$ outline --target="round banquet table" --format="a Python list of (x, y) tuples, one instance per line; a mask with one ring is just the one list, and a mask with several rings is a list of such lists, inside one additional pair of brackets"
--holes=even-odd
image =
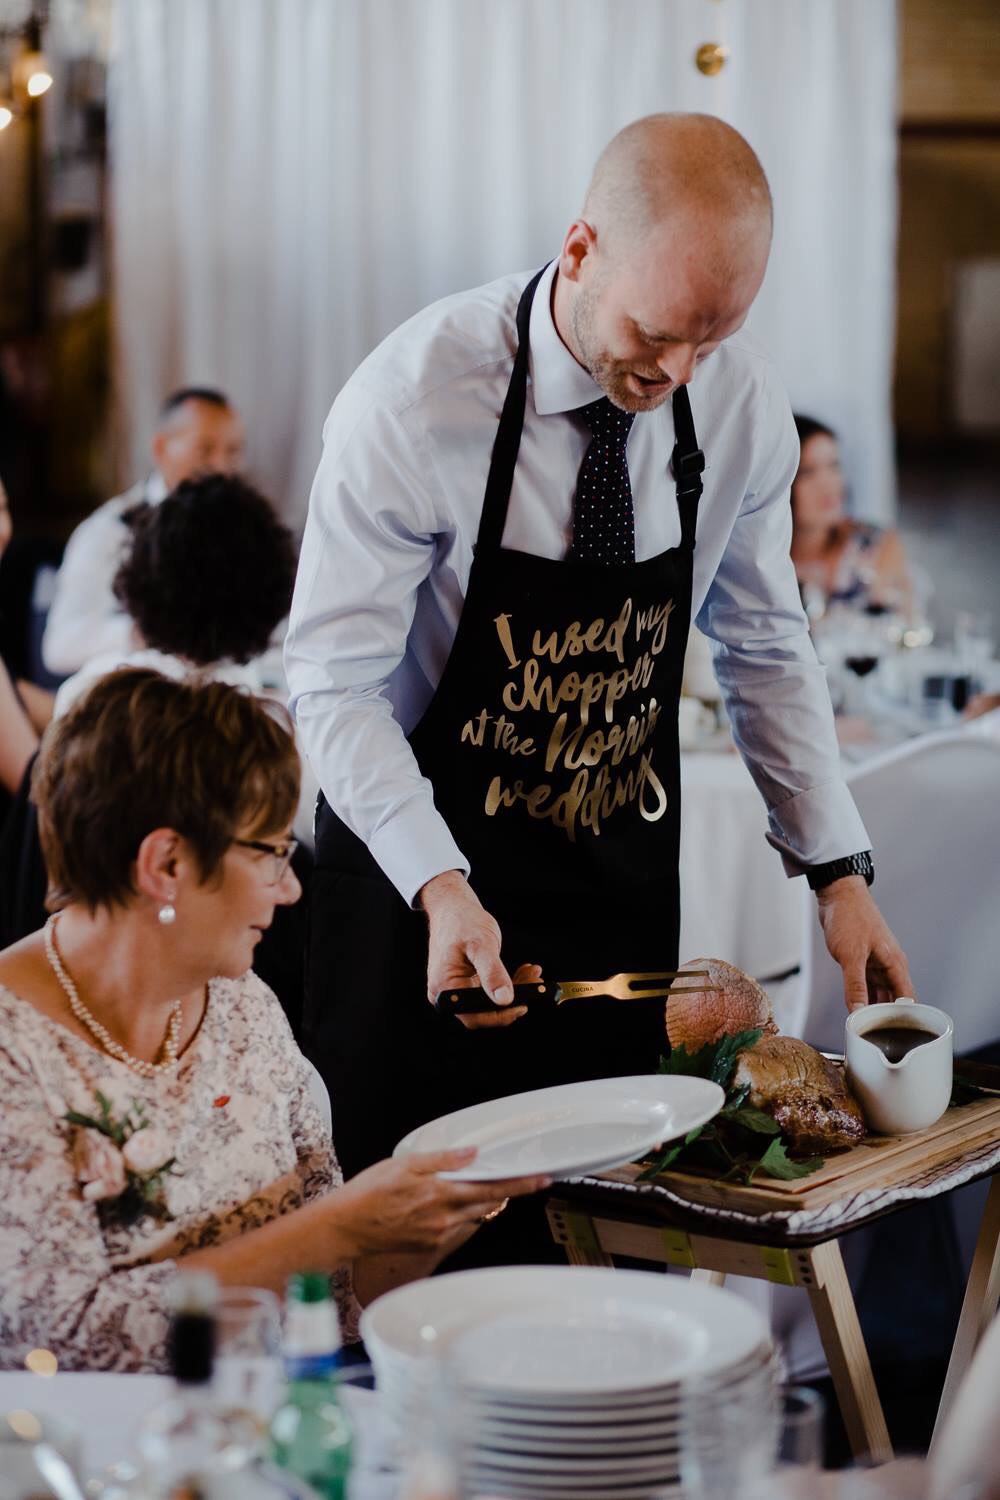
[(682, 909), (680, 943), (680, 961), (701, 957), (722, 957), (758, 979), (772, 978), (799, 965), (802, 948), (802, 907), (798, 881), (787, 879), (779, 853), (764, 841), (768, 825), (766, 807), (740, 756), (734, 752), (692, 751), (681, 754), (682, 812), (680, 867)]
[[(130, 1439), (144, 1414), (168, 1395), (173, 1382), (163, 1377), (125, 1374), (77, 1373), (44, 1377), (18, 1372), (0, 1372), (0, 1410), (27, 1409), (42, 1415), (55, 1415), (77, 1426), (82, 1434), (84, 1475), (87, 1479), (126, 1455)], [(349, 1482), (349, 1500), (399, 1500), (400, 1478), (387, 1459), (386, 1437), (380, 1427), (377, 1396), (374, 1392), (352, 1391), (350, 1409), (359, 1441), (360, 1461)], [(770, 1485), (772, 1500), (849, 1500), (853, 1493), (850, 1476), (837, 1473), (810, 1474), (808, 1480), (787, 1470)], [(924, 1473), (911, 1461), (903, 1461), (866, 1476), (868, 1500), (910, 1500), (923, 1493)]]

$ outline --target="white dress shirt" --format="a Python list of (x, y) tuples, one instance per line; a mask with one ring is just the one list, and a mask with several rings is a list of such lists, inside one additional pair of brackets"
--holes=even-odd
[[(454, 639), (470, 572), (494, 436), (513, 365), (516, 304), (531, 273), (521, 273), (433, 304), (397, 329), (366, 359), (338, 395), (324, 427), (324, 448), (312, 491), (286, 645), (285, 667), (300, 735), (328, 801), (409, 903), (430, 877), (469, 864), (439, 813), (406, 739), (435, 693)], [(693, 615), (712, 643), (715, 667), (739, 747), (768, 806), (772, 840), (781, 850), (790, 873), (871, 847), (842, 775), (825, 675), (811, 643), (789, 554), (791, 534), (790, 484), (797, 467), (798, 445), (787, 397), (767, 356), (743, 333), (733, 336), (700, 365), (689, 389), (695, 425), (707, 461), (694, 556)], [(503, 545), (547, 558), (563, 558), (570, 539), (575, 481), (591, 435), (576, 411), (604, 394), (559, 339), (549, 307), (554, 265), (536, 290), (530, 321), (530, 380), (520, 449)], [(676, 495), (668, 469), (674, 438), (671, 403), (635, 418), (628, 441), (637, 562), (656, 555), (681, 541)]]
[(122, 520), (123, 514), (140, 503), (158, 504), (167, 494), (167, 486), (157, 470), (146, 479), (138, 482), (124, 493), (105, 502), (74, 530), (66, 546), (42, 642), (42, 658), (48, 670), (59, 677), (76, 672), (92, 658), (105, 653), (126, 653), (135, 645), (131, 618), (116, 600), (112, 586), (130, 535)]

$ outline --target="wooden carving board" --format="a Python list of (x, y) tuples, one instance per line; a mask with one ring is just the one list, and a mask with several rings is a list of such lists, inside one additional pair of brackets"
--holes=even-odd
[[(822, 1167), (808, 1177), (786, 1182), (758, 1174), (750, 1186), (718, 1181), (706, 1174), (670, 1169), (656, 1178), (655, 1183), (696, 1204), (725, 1207), (751, 1213), (821, 1209), (830, 1203), (872, 1188), (892, 1189), (903, 1186), (933, 1166), (957, 1165), (968, 1153), (994, 1140), (1000, 1145), (1000, 1098), (988, 1098), (948, 1110), (937, 1123), (923, 1131), (901, 1136), (869, 1136), (856, 1146), (827, 1158)], [(632, 1165), (601, 1176), (620, 1182), (634, 1183), (644, 1168)]]

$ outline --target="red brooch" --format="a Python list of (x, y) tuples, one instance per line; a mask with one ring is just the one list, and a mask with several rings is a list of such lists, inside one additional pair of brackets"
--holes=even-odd
[(229, 1103), (231, 1096), (226, 1093), (215, 1098), (213, 1102), (213, 1107), (217, 1109), (223, 1108)]

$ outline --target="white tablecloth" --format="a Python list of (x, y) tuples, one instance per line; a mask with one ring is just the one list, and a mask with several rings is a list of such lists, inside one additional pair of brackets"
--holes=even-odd
[(681, 754), (682, 822), (680, 866), (682, 912), (680, 948), (681, 962), (698, 957), (721, 957), (760, 979), (787, 971), (799, 963), (801, 955), (801, 882), (787, 879), (779, 854), (766, 843), (767, 817), (764, 803), (740, 757), (734, 753), (702, 751)]
[[(90, 1478), (134, 1452), (134, 1438), (143, 1417), (170, 1394), (173, 1382), (162, 1376), (92, 1373), (70, 1373), (47, 1377), (17, 1372), (0, 1372), (0, 1412), (23, 1408), (42, 1416), (56, 1416), (75, 1426), (81, 1435), (83, 1476)], [(357, 1467), (351, 1481), (350, 1500), (395, 1500), (399, 1486), (398, 1477), (389, 1469), (387, 1440), (379, 1419), (378, 1398), (374, 1392), (352, 1389), (346, 1395), (357, 1438)]]

